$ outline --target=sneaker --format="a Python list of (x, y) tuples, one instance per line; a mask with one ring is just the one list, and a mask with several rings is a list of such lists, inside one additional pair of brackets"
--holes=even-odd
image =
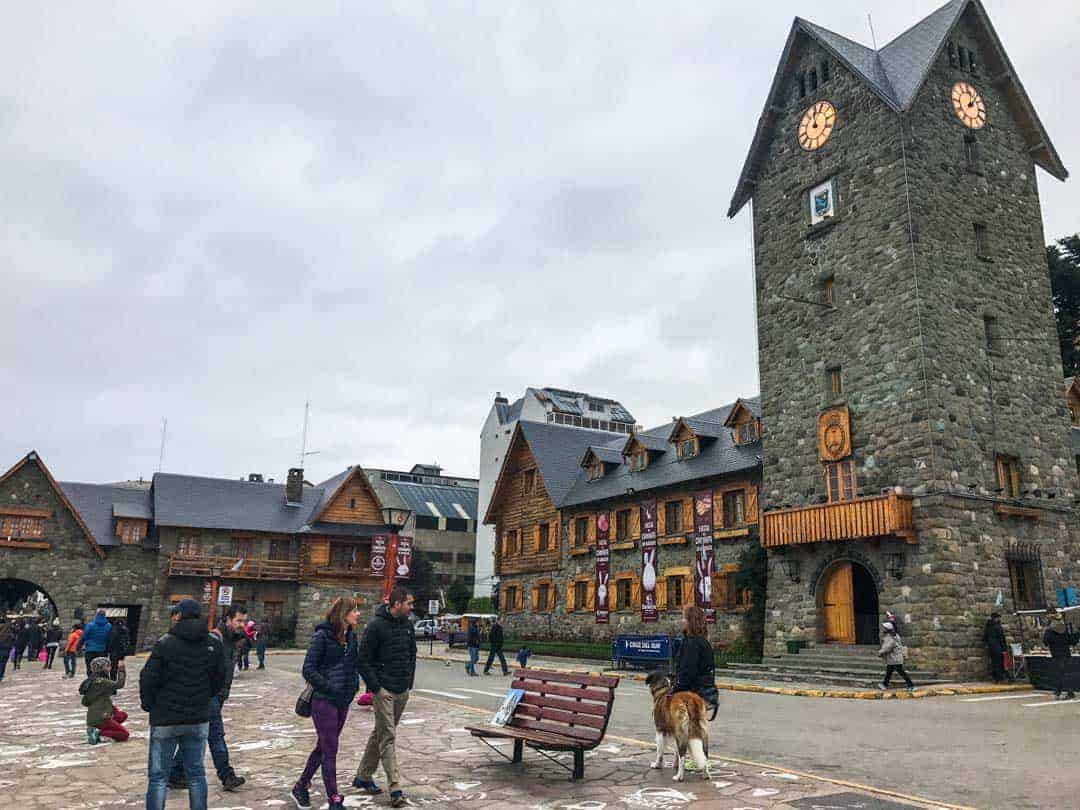
[(339, 794), (329, 797), (327, 810), (344, 810), (344, 797)]
[(290, 794), (296, 806), (300, 810), (310, 810), (311, 806), (311, 802), (309, 792), (307, 788), (297, 784), (292, 789)]
[(406, 800), (402, 791), (398, 790), (396, 791), (392, 791), (390, 797), (390, 806), (395, 808), (404, 807), (406, 804)]
[(237, 775), (232, 771), (221, 780), (223, 790), (228, 791), (233, 791), (241, 787), (246, 782), (245, 778)]
[(86, 732), (88, 745), (97, 745), (100, 741), (100, 734), (98, 728), (88, 727)]
[(357, 776), (353, 781), (353, 787), (367, 794), (373, 796), (382, 794), (382, 789), (378, 787), (373, 779), (365, 780)]

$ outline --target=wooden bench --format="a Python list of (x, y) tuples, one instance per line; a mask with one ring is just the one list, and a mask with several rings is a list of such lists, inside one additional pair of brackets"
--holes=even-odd
[[(619, 679), (615, 677), (531, 669), (516, 669), (511, 687), (525, 691), (506, 726), (468, 726), (467, 730), (487, 744), (489, 738), (513, 739), (514, 743), (512, 762), (521, 762), (525, 744), (565, 768), (564, 764), (544, 751), (572, 752), (574, 756), (572, 779), (582, 779), (584, 772), (584, 752), (598, 746), (603, 738), (608, 724)], [(501, 756), (507, 756), (492, 746)]]

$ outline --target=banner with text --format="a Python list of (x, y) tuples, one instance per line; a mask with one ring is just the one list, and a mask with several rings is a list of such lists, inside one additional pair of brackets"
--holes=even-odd
[(595, 575), (595, 599), (594, 603), (595, 623), (600, 624), (609, 624), (609, 594), (608, 590), (610, 554), (609, 513), (605, 511), (597, 513), (596, 518)]
[(408, 579), (411, 575), (411, 548), (412, 538), (403, 536), (398, 539), (396, 558), (396, 568), (395, 575), (397, 579)]
[(704, 610), (707, 623), (715, 623), (715, 611), (712, 606), (711, 598), (712, 576), (714, 563), (713, 550), (713, 507), (711, 491), (700, 491), (694, 497), (695, 545), (695, 604)]
[(640, 582), (641, 616), (642, 622), (658, 622), (658, 614), (656, 588), (658, 578), (657, 503), (655, 499), (644, 500), (639, 508), (640, 530), (642, 557), (642, 573)]
[(399, 539), (396, 534), (392, 534), (387, 539), (387, 545), (385, 555), (382, 602), (388, 602), (391, 591), (395, 583), (395, 579), (397, 560), (397, 554)]

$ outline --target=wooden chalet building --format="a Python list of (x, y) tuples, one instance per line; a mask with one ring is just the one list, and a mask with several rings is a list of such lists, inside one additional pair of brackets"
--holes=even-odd
[[(607, 639), (616, 632), (671, 632), (677, 627), (681, 608), (694, 600), (694, 496), (707, 491), (713, 503), (711, 537), (715, 566), (711, 580), (712, 601), (716, 611), (715, 638), (724, 643), (738, 637), (748, 598), (733, 586), (737, 560), (744, 544), (757, 536), (761, 430), (758, 399), (749, 399), (624, 437), (554, 424), (521, 422), (516, 427), (484, 521), (496, 531), (495, 569), (499, 580), (499, 604), (510, 634), (534, 637)], [(641, 621), (641, 505), (655, 501), (657, 522), (656, 598), (659, 614), (657, 623)], [(596, 623), (595, 556), (599, 515), (610, 523), (610, 614), (607, 625)]]

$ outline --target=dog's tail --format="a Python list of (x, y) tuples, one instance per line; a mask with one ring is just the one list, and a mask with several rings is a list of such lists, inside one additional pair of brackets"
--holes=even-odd
[(702, 740), (697, 738), (693, 738), (689, 740), (689, 746), (690, 754), (696, 767), (702, 771), (706, 771), (707, 759), (704, 748), (704, 744)]

